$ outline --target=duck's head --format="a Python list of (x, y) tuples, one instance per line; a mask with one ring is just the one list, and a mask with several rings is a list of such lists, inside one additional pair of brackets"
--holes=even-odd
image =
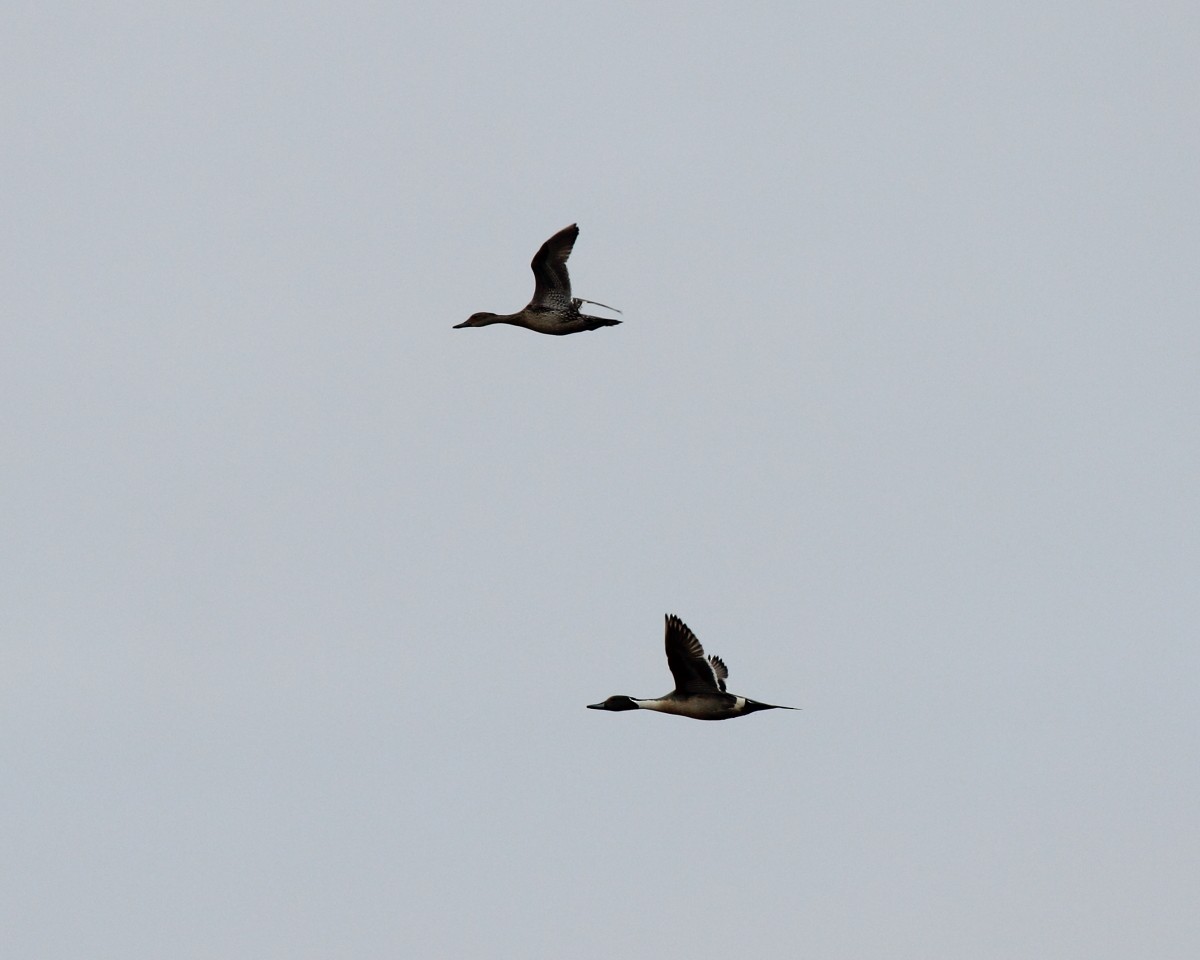
[(454, 325), (453, 329), (482, 326), (497, 322), (497, 314), (490, 312), (477, 312), (460, 324)]
[(638, 705), (631, 697), (622, 695), (614, 695), (600, 703), (588, 705), (588, 709), (593, 709), (613, 711), (623, 711), (639, 709)]

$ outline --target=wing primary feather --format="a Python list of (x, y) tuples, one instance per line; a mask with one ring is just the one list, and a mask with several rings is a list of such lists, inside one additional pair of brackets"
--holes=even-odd
[(703, 648), (695, 634), (676, 616), (669, 614), (666, 618), (665, 649), (669, 667), (676, 683), (676, 691), (685, 694), (699, 694), (724, 690), (717, 669), (711, 661), (705, 657)]

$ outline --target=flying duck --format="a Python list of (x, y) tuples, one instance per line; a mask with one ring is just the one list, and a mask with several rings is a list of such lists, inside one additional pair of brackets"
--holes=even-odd
[(600, 703), (588, 705), (589, 709), (616, 711), (646, 709), (704, 720), (724, 720), (767, 709), (800, 709), (763, 703), (726, 692), (727, 667), (722, 659), (715, 655), (706, 657), (698, 638), (676, 615), (666, 615), (665, 646), (668, 665), (676, 684), (675, 691), (656, 699), (639, 699), (621, 695), (615, 695)]
[(531, 262), (531, 267), (535, 277), (535, 292), (529, 304), (518, 313), (503, 315), (487, 312), (478, 312), (453, 328), (479, 327), (497, 323), (505, 323), (523, 327), (544, 334), (561, 335), (593, 330), (603, 326), (617, 325), (622, 321), (582, 314), (579, 309), (582, 304), (588, 303), (621, 312), (598, 302), (573, 298), (566, 263), (579, 232), (578, 226), (573, 224), (557, 232), (541, 246)]

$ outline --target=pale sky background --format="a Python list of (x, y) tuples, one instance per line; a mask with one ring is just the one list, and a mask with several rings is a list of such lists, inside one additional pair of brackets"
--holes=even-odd
[[(1195, 3), (819, 4), (9, 3), (0, 34), (3, 158), (0, 760), (0, 954), (15, 958), (704, 958), (1190, 960), (1200, 955), (1200, 21)], [(804, 709), (718, 723), (583, 708), (613, 693), (656, 697), (672, 687), (661, 646), (663, 613), (677, 612), (730, 667), (732, 691)], [(451, 330), (475, 310), (516, 311), (533, 291), (528, 262), (542, 240), (573, 221), (582, 228), (570, 265), (577, 294), (624, 309), (623, 326), (557, 339), (507, 327)]]

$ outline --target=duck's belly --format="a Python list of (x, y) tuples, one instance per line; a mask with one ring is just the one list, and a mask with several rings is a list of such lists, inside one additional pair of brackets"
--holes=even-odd
[(743, 710), (746, 701), (744, 697), (735, 697), (729, 700), (715, 698), (691, 697), (683, 700), (673, 700), (669, 699), (644, 701), (640, 702), (641, 708), (702, 720), (719, 720), (736, 716)]

